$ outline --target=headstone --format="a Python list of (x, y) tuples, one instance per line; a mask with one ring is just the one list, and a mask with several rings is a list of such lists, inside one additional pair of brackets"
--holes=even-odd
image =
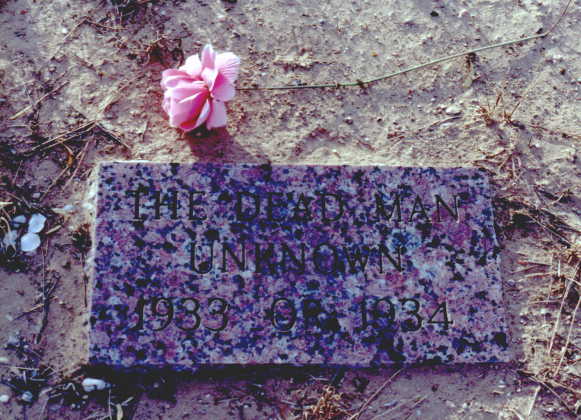
[(510, 359), (499, 272), (499, 249), (495, 236), (490, 188), (484, 172), (469, 168), (426, 168), (366, 166), (280, 166), (241, 164), (169, 164), (121, 162), (100, 164), (94, 239), (94, 267), (89, 358), (93, 363), (120, 366), (189, 366), (239, 364), (268, 364), (372, 366), (405, 363), (465, 363), (506, 361)]

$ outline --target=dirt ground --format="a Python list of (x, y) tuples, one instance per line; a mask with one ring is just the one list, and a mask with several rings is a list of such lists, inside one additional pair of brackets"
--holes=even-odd
[[(550, 36), (470, 55), (364, 87), (284, 91), (240, 91), (230, 103), (227, 128), (185, 135), (169, 127), (161, 107), (160, 72), (175, 67), (210, 41), (217, 50), (234, 52), (243, 60), (237, 86), (272, 86), (366, 79), (468, 49), (547, 31), (559, 16), (567, 1), (502, 0), (374, 0), (313, 2), (306, 0), (203, 0), (173, 1), (123, 0), (0, 0), (0, 237), (4, 237), (14, 216), (42, 213), (47, 217), (39, 248), (30, 254), (0, 244), (0, 397), (0, 419), (316, 419), (349, 418), (374, 419), (567, 419), (581, 413), (581, 274), (581, 207), (580, 116), (581, 58), (579, 1), (574, 2)], [(164, 372), (108, 376), (112, 389), (86, 394), (79, 383), (88, 375), (100, 375), (84, 366), (87, 343), (87, 278), (84, 264), (90, 245), (88, 178), (98, 161), (133, 159), (169, 162), (249, 162), (434, 166), (476, 166), (488, 169), (493, 183), (497, 233), (501, 246), (503, 285), (515, 362), (503, 365), (415, 367), (375, 369), (310, 368), (306, 369), (264, 368), (205, 370), (192, 377)]]

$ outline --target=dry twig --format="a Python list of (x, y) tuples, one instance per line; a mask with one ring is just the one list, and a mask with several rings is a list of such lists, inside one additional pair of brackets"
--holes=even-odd
[(10, 117), (9, 118), (10, 120), (14, 120), (24, 115), (41, 103), (42, 101), (53, 94), (59, 90), (67, 84), (69, 84), (67, 80), (49, 92), (44, 95), (32, 104), (27, 106)]
[(381, 385), (362, 405), (356, 413), (349, 417), (349, 420), (354, 420), (358, 419), (371, 403), (395, 378), (397, 376), (403, 371), (403, 368), (400, 368)]

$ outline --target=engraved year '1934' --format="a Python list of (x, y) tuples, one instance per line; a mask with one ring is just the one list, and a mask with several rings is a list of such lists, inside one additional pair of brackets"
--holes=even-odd
[[(186, 332), (191, 332), (202, 328), (216, 332), (225, 330), (234, 321), (231, 315), (235, 308), (223, 297), (210, 297), (202, 299), (191, 297), (140, 297), (133, 312), (137, 317), (137, 323), (129, 328), (133, 331), (145, 330), (160, 331), (172, 326)], [(355, 317), (355, 332), (362, 332), (370, 328), (383, 331), (412, 332), (420, 330), (430, 324), (437, 324), (446, 331), (453, 323), (446, 302), (438, 303), (435, 309), (427, 310), (419, 299), (413, 298), (396, 298), (388, 296), (380, 297), (369, 296), (361, 298), (351, 306), (353, 310), (350, 315)], [(334, 332), (339, 330), (341, 315), (334, 311), (326, 310), (323, 300), (310, 297), (295, 299), (283, 297), (273, 297), (262, 314), (264, 319), (278, 332), (291, 332), (302, 325), (306, 332), (316, 328), (321, 332)]]

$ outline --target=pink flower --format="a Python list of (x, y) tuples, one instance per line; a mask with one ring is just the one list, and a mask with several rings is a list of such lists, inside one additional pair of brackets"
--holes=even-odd
[(240, 60), (235, 54), (229, 52), (216, 54), (211, 45), (206, 45), (201, 54), (201, 61), (197, 54), (187, 58), (185, 64), (178, 69), (170, 69), (163, 71), (161, 85), (164, 90), (163, 108), (169, 117), (169, 122), (172, 127), (177, 127), (187, 132), (196, 128), (205, 123), (208, 129), (225, 126), (227, 121), (225, 102), (231, 100), (235, 94), (234, 83), (238, 76)]

